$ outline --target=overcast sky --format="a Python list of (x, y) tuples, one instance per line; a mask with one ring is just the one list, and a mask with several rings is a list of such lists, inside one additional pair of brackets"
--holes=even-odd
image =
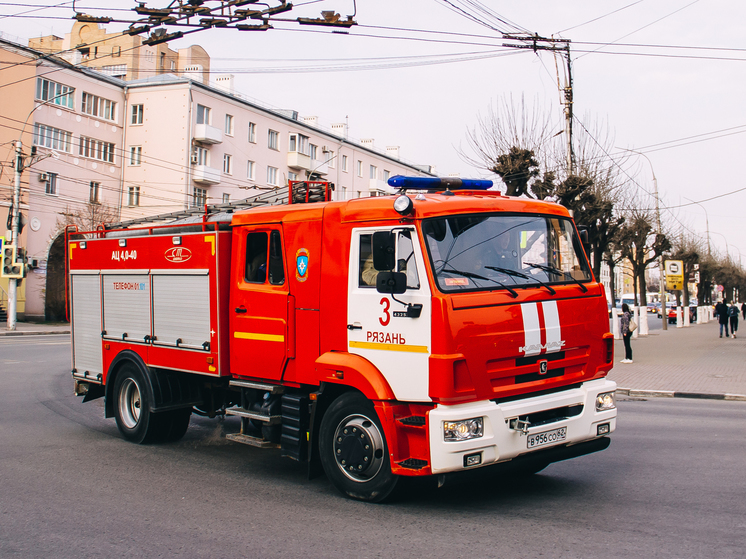
[[(653, 171), (658, 180), (664, 220), (672, 230), (705, 236), (707, 213), (713, 250), (726, 255), (726, 241), (732, 258), (746, 265), (746, 191), (739, 165), (746, 143), (746, 48), (743, 43), (746, 8), (744, 0), (533, 0), (529, 1), (459, 0), (356, 0), (299, 0), (293, 9), (278, 18), (320, 17), (320, 10), (332, 10), (344, 16), (355, 14), (356, 25), (347, 33), (277, 21), (267, 32), (243, 32), (227, 29), (209, 29), (169, 43), (175, 50), (197, 43), (209, 51), (213, 73), (234, 73), (237, 91), (276, 108), (294, 109), (304, 116), (318, 116), (322, 127), (348, 120), (351, 138), (374, 138), (376, 147), (400, 146), (402, 159), (436, 166), (438, 173), (491, 178), (489, 173), (466, 162), (458, 153), (468, 149), (467, 133), (498, 99), (514, 96), (549, 113), (558, 133), (564, 128), (553, 55), (547, 52), (504, 48), (501, 33), (522, 31), (571, 40), (576, 127), (605, 123), (614, 138), (610, 159), (623, 162), (643, 205), (653, 207)], [(18, 3), (0, 0), (0, 30), (9, 39), (70, 32), (73, 2), (22, 0)], [(75, 0), (77, 12), (133, 20), (133, 0)], [(647, 157), (626, 157), (620, 148), (643, 151)], [(165, 8), (167, 0), (147, 1), (148, 8)], [(108, 24), (109, 32), (124, 29), (125, 24)]]

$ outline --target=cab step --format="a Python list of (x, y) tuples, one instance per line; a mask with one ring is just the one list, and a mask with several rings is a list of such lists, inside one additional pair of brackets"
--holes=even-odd
[(229, 385), (232, 386), (243, 388), (255, 389), (273, 394), (283, 394), (285, 387), (280, 385), (275, 385), (257, 382), (233, 379), (229, 381)]
[(271, 442), (264, 439), (244, 434), (239, 433), (235, 434), (227, 434), (226, 438), (231, 441), (259, 448), (279, 448), (279, 445)]
[(231, 415), (263, 422), (269, 425), (278, 424), (282, 422), (282, 415), (268, 415), (258, 412), (251, 411), (240, 407), (234, 407), (225, 409), (226, 415)]

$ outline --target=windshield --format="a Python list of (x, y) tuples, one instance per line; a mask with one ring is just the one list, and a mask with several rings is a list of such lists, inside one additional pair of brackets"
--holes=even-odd
[(591, 275), (572, 222), (568, 219), (552, 216), (530, 215), (481, 214), (429, 219), (422, 224), (432, 268), (440, 290), (445, 292), (505, 289), (512, 293), (519, 288), (543, 285), (553, 292), (551, 285), (591, 281)]

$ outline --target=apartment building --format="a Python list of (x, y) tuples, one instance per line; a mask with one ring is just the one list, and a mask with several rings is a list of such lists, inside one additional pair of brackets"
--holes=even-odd
[[(372, 139), (355, 142), (348, 138), (346, 124), (332, 124), (330, 129), (323, 128), (316, 117), (301, 117), (296, 111), (271, 109), (234, 91), (232, 75), (218, 76), (212, 84), (205, 82), (204, 66), (196, 64), (175, 66), (175, 70), (129, 81), (55, 57), (31, 48), (0, 39), (0, 81), (4, 102), (0, 108), (3, 167), (0, 212), (7, 211), (12, 191), (12, 141), (22, 138), (27, 167), (22, 174), (23, 210), (28, 222), (23, 243), (36, 266), (23, 282), (25, 305), (18, 310), (28, 318), (60, 318), (64, 300), (63, 240), (59, 234), (61, 224), (76, 215), (97, 216), (97, 208), (108, 208), (116, 220), (136, 219), (211, 204), (232, 203), (268, 190), (287, 189), (287, 180), (325, 179), (335, 184), (334, 199), (347, 199), (391, 192), (385, 181), (395, 174), (424, 175), (431, 169), (399, 160), (399, 147), (376, 148)], [(198, 47), (189, 47), (189, 53), (204, 52)]]

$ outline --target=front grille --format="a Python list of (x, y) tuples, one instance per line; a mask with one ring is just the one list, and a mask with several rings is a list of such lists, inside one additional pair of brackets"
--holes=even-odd
[(515, 376), (515, 383), (518, 384), (532, 382), (541, 380), (549, 378), (554, 378), (564, 376), (565, 372), (565, 368), (558, 368), (556, 369), (548, 370), (547, 373), (543, 374), (536, 372), (519, 375)]
[(565, 359), (565, 351), (561, 351), (559, 352), (542, 354), (531, 356), (524, 357), (520, 357), (516, 358), (516, 366), (532, 365), (537, 363), (541, 360), (552, 361)]

